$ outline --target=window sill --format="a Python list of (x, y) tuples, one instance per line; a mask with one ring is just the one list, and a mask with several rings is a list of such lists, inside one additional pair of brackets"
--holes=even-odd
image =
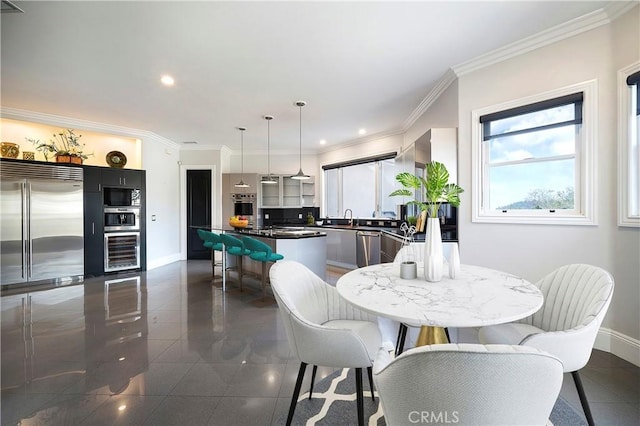
[(490, 215), (475, 215), (472, 219), (472, 223), (490, 223), (513, 224), (526, 224), (549, 225), (561, 225), (584, 226), (597, 226), (598, 224), (595, 218), (582, 215), (569, 215), (547, 216), (528, 214), (515, 214)]

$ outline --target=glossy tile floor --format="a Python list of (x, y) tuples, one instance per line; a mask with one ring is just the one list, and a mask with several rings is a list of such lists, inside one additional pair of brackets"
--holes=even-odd
[[(2, 425), (74, 425), (148, 424), (153, 425), (270, 425), (285, 417), (299, 364), (291, 355), (273, 297), (262, 302), (258, 280), (245, 277), (245, 291), (240, 293), (231, 279), (226, 294), (222, 294), (218, 283), (211, 285), (211, 270), (209, 261), (179, 262), (138, 275), (120, 275), (88, 280), (84, 284), (3, 296), (1, 300), (2, 318), (1, 343)], [(640, 425), (640, 369), (610, 354), (595, 350), (588, 366), (582, 371), (583, 379), (598, 425)], [(562, 394), (580, 413), (578, 399), (570, 376), (566, 376)], [(343, 271), (330, 269), (327, 280), (333, 283)], [(334, 370), (320, 367), (318, 380)]]

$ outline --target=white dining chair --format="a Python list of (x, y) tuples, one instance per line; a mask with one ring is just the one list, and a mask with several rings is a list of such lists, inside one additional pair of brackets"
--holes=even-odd
[(422, 346), (408, 350), (394, 359), (385, 351), (380, 351), (374, 365), (374, 379), (387, 425), (432, 424), (501, 425), (542, 425), (546, 424), (562, 386), (563, 370), (561, 361), (552, 355), (531, 347), (512, 345), (445, 344)]
[(544, 297), (544, 305), (534, 314), (517, 322), (479, 328), (479, 342), (486, 344), (500, 343), (505, 344), (517, 344), (535, 347), (550, 353), (562, 360), (565, 372), (571, 372), (573, 377), (588, 424), (593, 426), (594, 422), (578, 371), (585, 366), (590, 357), (595, 339), (599, 328), (610, 304), (614, 288), (614, 281), (611, 275), (603, 269), (595, 266), (582, 264), (571, 264), (560, 267), (536, 283)]
[(325, 282), (305, 266), (297, 262), (284, 260), (273, 265), (270, 271), (270, 279), (273, 292), (278, 305), (292, 352), (300, 361), (300, 367), (290, 406), (286, 424), (291, 425), (305, 371), (307, 365), (341, 368), (355, 368), (358, 424), (364, 425), (362, 369), (367, 368), (369, 375), (372, 399), (373, 395), (372, 367), (374, 359), (382, 343), (376, 317), (354, 307), (341, 298), (335, 288)]

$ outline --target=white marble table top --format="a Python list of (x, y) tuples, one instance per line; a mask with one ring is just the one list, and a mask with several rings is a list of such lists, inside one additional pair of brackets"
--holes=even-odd
[(461, 265), (461, 270), (454, 279), (450, 279), (446, 273), (440, 282), (429, 282), (423, 279), (422, 263), (418, 264), (417, 278), (412, 280), (400, 279), (400, 264), (385, 263), (352, 270), (338, 279), (336, 286), (339, 294), (352, 304), (368, 312), (412, 325), (421, 325), (447, 327), (475, 327), (510, 322), (529, 316), (538, 310), (543, 304), (543, 296), (536, 286), (521, 278), (504, 272), (477, 266)]

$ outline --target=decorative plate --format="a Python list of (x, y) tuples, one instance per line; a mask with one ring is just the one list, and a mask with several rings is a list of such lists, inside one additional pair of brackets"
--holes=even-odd
[(127, 162), (126, 156), (122, 152), (116, 151), (110, 151), (106, 156), (106, 160), (109, 166), (115, 168), (121, 168), (125, 166)]

